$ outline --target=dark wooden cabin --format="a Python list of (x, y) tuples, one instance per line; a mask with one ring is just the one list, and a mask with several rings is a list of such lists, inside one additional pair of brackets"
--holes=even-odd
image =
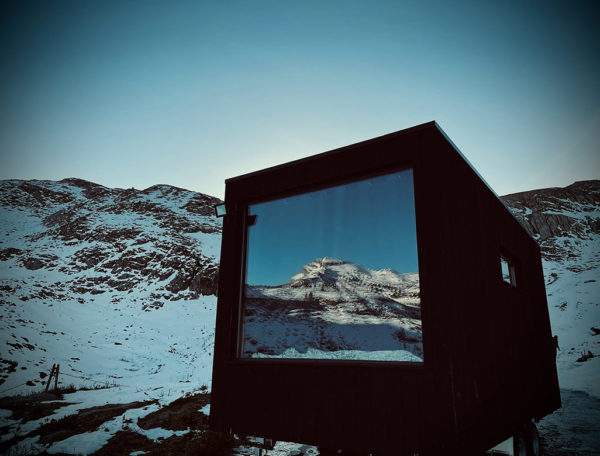
[[(377, 138), (227, 180), (221, 257), (210, 420), (213, 429), (269, 438), (378, 454), (429, 454), (446, 450), (449, 454), (486, 449), (513, 435), (522, 424), (543, 417), (561, 406), (539, 245), (521, 226), (434, 121)], [(247, 206), (406, 169), (412, 169), (420, 286), (423, 362), (311, 359), (251, 358), (242, 356), (241, 341), (247, 228), (252, 222)], [(502, 276), (502, 267), (509, 269), (508, 278)]]

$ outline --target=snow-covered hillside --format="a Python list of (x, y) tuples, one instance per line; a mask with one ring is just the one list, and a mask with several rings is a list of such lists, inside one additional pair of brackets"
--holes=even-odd
[[(148, 429), (138, 426), (138, 417), (164, 413), (165, 406), (184, 394), (210, 384), (221, 222), (211, 214), (216, 198), (161, 184), (144, 190), (108, 188), (77, 179), (59, 181), (0, 181), (0, 397), (42, 390), (52, 363), (60, 363), (60, 384), (87, 388), (107, 385), (111, 388), (72, 392), (46, 416), (26, 421), (0, 409), (0, 445), (12, 436), (21, 436), (23, 447), (52, 452), (87, 454), (95, 452), (127, 426), (127, 436), (134, 444), (141, 435), (158, 445), (160, 439), (180, 435), (187, 424), (183, 423), (168, 430), (162, 425)], [(317, 327), (325, 347), (331, 342), (337, 357), (356, 357), (356, 347), (362, 347), (370, 357), (378, 349), (382, 360), (389, 358), (386, 345), (364, 346), (369, 341), (340, 338), (328, 330), (344, 322), (395, 323), (394, 330), (385, 332), (382, 340), (402, 343), (407, 353), (420, 357), (419, 283), (417, 274), (399, 274), (388, 270), (372, 271), (338, 260), (323, 259), (310, 263), (287, 283), (277, 286), (255, 285), (248, 289), (246, 343), (250, 356), (289, 356), (314, 356), (313, 335)], [(600, 398), (600, 181), (586, 181), (563, 188), (542, 189), (505, 196), (503, 200), (541, 245), (553, 334), (559, 335), (558, 369), (562, 389), (583, 391)], [(600, 402), (584, 393), (563, 390), (563, 409), (539, 423), (549, 454), (593, 454), (598, 448)], [(89, 427), (88, 431), (44, 443), (29, 434), (46, 422), (108, 404), (131, 404), (126, 412), (110, 410), (110, 418)], [(258, 341), (266, 322), (266, 309), (270, 306), (280, 310), (269, 315), (270, 323), (279, 319), (280, 327), (269, 324), (273, 335), (283, 329), (282, 322), (309, 312), (321, 326), (287, 328), (279, 334), (285, 341), (260, 351)], [(207, 399), (190, 398), (190, 407)], [(292, 307), (282, 305), (283, 298), (294, 303)]]
[[(61, 363), (61, 372), (76, 384), (123, 383), (136, 374), (156, 384), (177, 384), (192, 376), (209, 383), (217, 268), (221, 224), (211, 213), (216, 198), (161, 184), (144, 190), (112, 189), (77, 179), (66, 179), (60, 182), (11, 180), (0, 182), (0, 355), (0, 393), (21, 384), (10, 393), (32, 390), (44, 381), (41, 377), (53, 362)], [(600, 355), (579, 363), (582, 354), (598, 354), (600, 318), (600, 181), (585, 181), (563, 188), (551, 188), (508, 195), (502, 198), (541, 245), (553, 332), (559, 336), (558, 365), (562, 387), (584, 390), (600, 397)], [(342, 310), (349, 310), (352, 318), (369, 319), (400, 311), (406, 338), (411, 344), (420, 332), (418, 313), (418, 276), (409, 274), (399, 275), (387, 270), (371, 271), (333, 260), (311, 262), (288, 283), (277, 287), (257, 286), (248, 291), (249, 311), (261, 313), (261, 305), (253, 310), (252, 302), (286, 298), (296, 301), (311, 299), (321, 320), (339, 324)], [(245, 332), (248, 341), (260, 323), (260, 317), (251, 316)], [(288, 347), (311, 348), (300, 339)], [(262, 350), (248, 343), (247, 350), (258, 353)], [(342, 342), (337, 349), (353, 348), (351, 344)], [(323, 303), (349, 303), (344, 308)], [(161, 372), (170, 372), (175, 377), (163, 378)], [(196, 369), (198, 358), (205, 369)]]
[(287, 283), (277, 286), (252, 285), (246, 287), (246, 294), (244, 314), (244, 354), (251, 357), (332, 358), (410, 361), (422, 361), (422, 346), (418, 273), (401, 274), (389, 269), (371, 270), (352, 263), (336, 259), (322, 258), (309, 263)]
[(0, 396), (39, 390), (52, 363), (60, 363), (60, 383), (87, 387), (108, 384), (131, 389), (147, 397), (176, 396), (190, 388), (210, 383), (221, 222), (213, 216), (212, 206), (218, 199), (167, 185), (157, 185), (142, 191), (131, 189), (111, 189), (79, 179), (57, 181), (0, 181)]
[[(504, 196), (503, 200), (525, 227), (538, 241), (542, 250), (548, 302), (553, 333), (559, 336), (559, 347), (557, 361), (561, 388), (584, 391), (600, 398), (600, 180), (577, 182), (567, 187), (535, 190)], [(588, 351), (594, 356), (589, 357)]]

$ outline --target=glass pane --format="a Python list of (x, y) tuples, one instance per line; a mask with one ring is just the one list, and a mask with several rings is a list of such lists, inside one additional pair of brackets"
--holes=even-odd
[(269, 358), (337, 359), (422, 362), (423, 357), (417, 249), (412, 170), (398, 172), (312, 192), (250, 206), (247, 239), (246, 272), (243, 305), (242, 357)]
[(507, 258), (501, 257), (501, 272), (503, 281), (514, 286), (514, 271), (513, 267)]

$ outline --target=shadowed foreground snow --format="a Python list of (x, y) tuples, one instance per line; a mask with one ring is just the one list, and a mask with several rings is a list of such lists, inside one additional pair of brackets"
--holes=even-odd
[(579, 391), (561, 390), (562, 408), (538, 423), (538, 425), (546, 456), (569, 456), (574, 455), (583, 456), (600, 455), (600, 399), (591, 396), (584, 392)]

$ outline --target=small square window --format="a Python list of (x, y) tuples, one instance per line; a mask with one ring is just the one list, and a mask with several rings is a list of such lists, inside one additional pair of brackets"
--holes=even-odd
[(515, 268), (514, 263), (510, 259), (503, 255), (501, 255), (500, 258), (501, 268), (501, 272), (502, 280), (506, 283), (516, 288), (516, 283)]

